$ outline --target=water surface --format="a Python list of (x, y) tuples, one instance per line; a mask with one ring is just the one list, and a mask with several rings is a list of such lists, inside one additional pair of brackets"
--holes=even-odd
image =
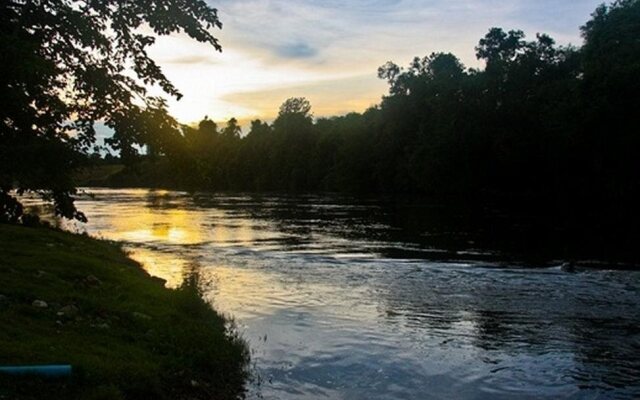
[[(167, 286), (177, 287), (186, 277), (197, 273), (205, 295), (219, 311), (232, 316), (251, 347), (255, 376), (248, 397), (271, 399), (399, 399), (454, 398), (468, 399), (533, 398), (639, 398), (640, 390), (640, 272), (580, 268), (577, 273), (566, 273), (552, 263), (518, 262), (516, 255), (527, 251), (527, 240), (498, 240), (463, 216), (431, 205), (400, 206), (386, 202), (330, 196), (269, 196), (190, 194), (172, 191), (93, 189), (94, 198), (84, 197), (77, 204), (89, 216), (89, 224), (68, 227), (125, 243), (126, 249), (151, 273), (167, 280)], [(533, 237), (531, 246), (554, 247)], [(531, 247), (530, 254), (540, 254), (543, 250)]]

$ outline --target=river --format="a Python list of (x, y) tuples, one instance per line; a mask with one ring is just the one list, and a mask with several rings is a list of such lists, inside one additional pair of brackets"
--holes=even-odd
[(230, 195), (134, 189), (91, 189), (92, 197), (84, 196), (76, 203), (89, 217), (89, 224), (67, 224), (68, 228), (123, 242), (125, 247), (151, 274), (164, 278), (170, 287), (179, 286), (186, 277), (197, 275), (204, 295), (217, 310), (234, 318), (237, 329), (250, 345), (254, 377), (249, 388), (248, 398), (279, 399), (365, 399), (640, 398), (640, 272), (589, 268), (570, 273), (558, 267), (557, 263), (518, 256), (527, 253), (540, 256), (555, 245), (534, 238), (527, 244), (526, 235), (514, 241), (508, 234), (489, 240), (487, 230), (468, 223), (469, 219), (442, 208), (412, 202), (408, 205), (339, 196)]

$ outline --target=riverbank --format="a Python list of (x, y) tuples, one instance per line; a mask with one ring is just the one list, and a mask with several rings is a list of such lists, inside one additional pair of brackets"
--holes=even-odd
[(84, 236), (41, 228), (0, 225), (0, 365), (71, 364), (73, 369), (72, 377), (60, 379), (0, 376), (0, 398), (40, 399), (125, 399), (232, 399), (242, 393), (247, 374), (248, 351), (244, 342), (225, 328), (227, 321), (202, 300), (193, 282), (177, 290), (166, 289), (162, 281), (150, 277), (116, 245)]

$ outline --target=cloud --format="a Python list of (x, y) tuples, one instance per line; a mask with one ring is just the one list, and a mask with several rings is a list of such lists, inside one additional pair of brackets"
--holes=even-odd
[(304, 43), (296, 43), (280, 46), (282, 47), (277, 48), (276, 54), (281, 57), (286, 58), (310, 58), (318, 54), (318, 50)]
[[(586, 20), (601, 0), (576, 0), (561, 2), (554, 0), (541, 0), (534, 2), (527, 0), (395, 0), (387, 1), (379, 0), (321, 1), (301, 0), (294, 2), (282, 0), (221, 0), (216, 3), (225, 26), (221, 36), (223, 44), (245, 49), (254, 54), (270, 58), (272, 62), (285, 61), (288, 55), (279, 50), (284, 46), (289, 46), (294, 39), (313, 49), (323, 49), (322, 54), (329, 60), (328, 64), (359, 60), (365, 61), (374, 54), (386, 53), (387, 57), (424, 54), (432, 48), (457, 50), (465, 61), (474, 62), (473, 47), (477, 41), (492, 26), (502, 26), (507, 29), (522, 28), (532, 35), (538, 32), (548, 32), (561, 40), (579, 41), (578, 26)], [(311, 63), (318, 60), (311, 59), (308, 66), (313, 67)]]
[(213, 60), (211, 56), (202, 54), (186, 54), (188, 55), (179, 56), (165, 59), (163, 62), (166, 64), (217, 64), (218, 61)]
[(223, 97), (223, 100), (232, 103), (242, 104), (253, 110), (256, 118), (271, 120), (276, 116), (281, 103), (289, 97), (305, 97), (309, 99), (312, 105), (312, 112), (317, 117), (324, 117), (345, 114), (351, 112), (361, 112), (380, 102), (382, 96), (387, 90), (386, 83), (380, 80), (372, 73), (372, 74), (320, 81), (303, 84), (285, 86), (271, 89), (232, 93)]
[[(531, 39), (539, 32), (548, 33), (561, 44), (580, 44), (579, 26), (588, 20), (590, 14), (602, 0), (509, 0), (296, 0), (206, 0), (217, 8), (224, 27), (215, 33), (223, 47), (223, 54), (217, 53), (209, 46), (193, 42), (183, 35), (160, 39), (153, 55), (184, 95), (183, 101), (170, 103), (171, 110), (183, 122), (195, 121), (206, 114), (221, 120), (231, 117), (246, 118), (276, 108), (291, 88), (297, 88), (297, 96), (314, 97), (314, 103), (326, 110), (346, 110), (374, 98), (374, 91), (379, 90), (378, 97), (387, 91), (375, 78), (376, 68), (390, 60), (404, 66), (415, 56), (422, 56), (439, 51), (453, 52), (469, 67), (481, 66), (475, 55), (474, 46), (490, 27), (498, 26), (507, 29), (523, 29)], [(366, 79), (352, 78), (370, 76)], [(267, 101), (268, 95), (275, 97)]]

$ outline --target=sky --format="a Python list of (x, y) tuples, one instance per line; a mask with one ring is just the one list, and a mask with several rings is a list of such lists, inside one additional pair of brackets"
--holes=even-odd
[(474, 47), (491, 26), (523, 30), (531, 40), (538, 33), (548, 33), (560, 44), (581, 45), (579, 28), (603, 0), (327, 0), (208, 0), (209, 4), (217, 9), (224, 29), (213, 31), (223, 48), (222, 54), (181, 34), (160, 38), (150, 52), (168, 77), (185, 95), (180, 101), (170, 101), (170, 111), (181, 123), (192, 123), (200, 120), (206, 115), (215, 121), (225, 121), (234, 116), (246, 126), (249, 120), (257, 118), (269, 121), (277, 115), (279, 105), (290, 96), (309, 98), (315, 117), (340, 115), (353, 111), (360, 112), (378, 103), (387, 91), (386, 83), (377, 78), (377, 68), (389, 60), (402, 66), (408, 64), (414, 56), (423, 56), (440, 51), (453, 52), (468, 67), (481, 67), (475, 56)]

